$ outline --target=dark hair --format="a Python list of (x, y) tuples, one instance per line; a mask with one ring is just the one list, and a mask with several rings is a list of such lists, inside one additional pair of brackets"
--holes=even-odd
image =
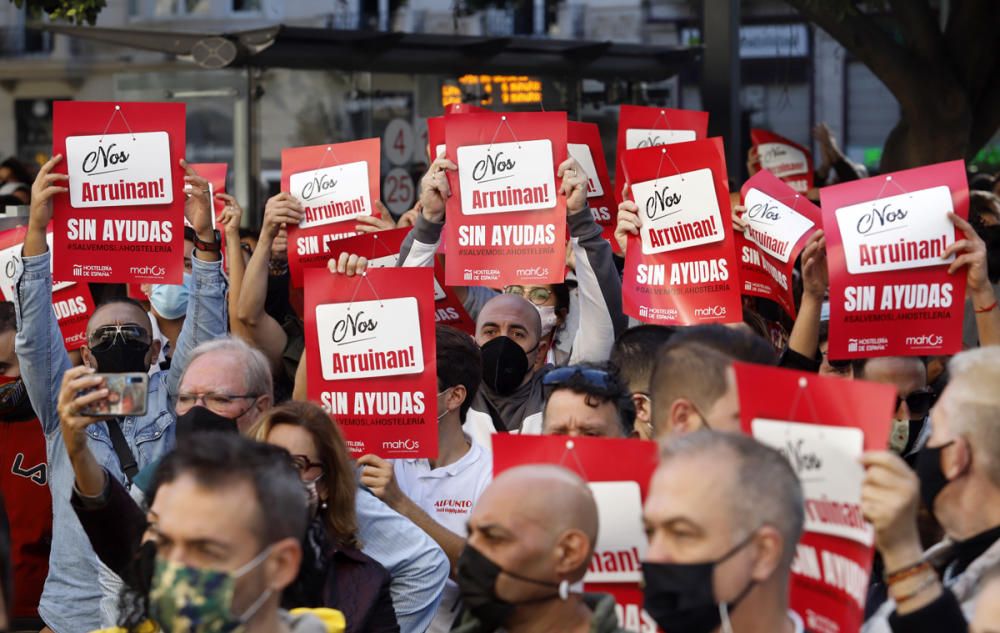
[[(631, 393), (622, 380), (615, 366), (608, 363), (581, 363), (554, 369), (547, 375), (551, 377), (553, 372), (568, 372), (568, 377), (545, 389), (545, 401), (546, 407), (552, 394), (561, 390), (569, 390), (576, 394), (584, 395), (586, 404), (593, 409), (610, 402), (615, 406), (625, 438), (633, 433), (636, 413)], [(608, 376), (601, 387), (582, 373), (589, 369), (603, 372)]]
[(981, 228), (987, 225), (982, 216), (992, 215), (996, 220), (1000, 220), (997, 207), (1000, 207), (1000, 197), (990, 191), (971, 191), (969, 197), (969, 207), (968, 216), (970, 224), (975, 228)]
[(255, 231), (244, 227), (239, 227), (239, 235), (240, 239), (252, 239), (257, 240), (259, 236), (259, 231)]
[(662, 345), (668, 342), (675, 332), (674, 327), (655, 325), (640, 325), (628, 329), (620, 335), (613, 345), (609, 360), (617, 369), (620, 377), (631, 392), (648, 392), (650, 380), (658, 351)]
[(436, 325), (436, 348), (438, 389), (443, 390), (458, 385), (465, 386), (467, 396), (460, 407), (460, 418), (463, 424), (482, 381), (482, 361), (480, 349), (471, 336), (450, 326)]
[(298, 427), (309, 433), (319, 455), (328, 496), (326, 509), (319, 514), (332, 542), (340, 545), (360, 549), (357, 537), (358, 526), (355, 505), (356, 482), (352, 458), (340, 429), (322, 408), (310, 402), (290, 401), (266, 411), (247, 435), (265, 443), (273, 427), (284, 425)]
[(0, 168), (6, 168), (10, 169), (16, 181), (30, 186), (33, 180), (33, 178), (27, 166), (21, 161), (14, 157), (9, 157), (0, 164)]
[(0, 301), (0, 334), (1, 334), (11, 331), (16, 331), (16, 317), (15, 308), (13, 302), (7, 301)]
[(676, 335), (669, 343), (663, 346), (657, 354), (649, 389), (652, 411), (652, 420), (655, 432), (660, 433), (665, 429), (657, 427), (657, 421), (666, 419), (674, 402), (682, 398), (692, 402), (704, 416), (726, 392), (728, 388), (727, 372), (733, 361), (732, 357), (717, 349), (696, 341), (680, 341)]
[(304, 538), (308, 521), (308, 504), (306, 491), (287, 451), (278, 447), (254, 441), (237, 434), (220, 432), (204, 432), (193, 434), (179, 441), (175, 450), (164, 458), (156, 471), (154, 487), (150, 499), (155, 499), (156, 492), (160, 486), (174, 481), (184, 474), (193, 476), (200, 485), (217, 491), (241, 480), (252, 484), (258, 506), (258, 517), (251, 529), (258, 539), (262, 548), (286, 538), (293, 538), (300, 541)]
[(763, 365), (777, 365), (778, 358), (773, 346), (766, 340), (760, 336), (738, 328), (733, 328), (718, 324), (707, 324), (683, 328), (677, 331), (672, 338), (671, 343), (698, 343), (714, 349), (728, 356), (734, 360)]
[(981, 172), (977, 172), (975, 173), (971, 173), (968, 178), (968, 186), (970, 193), (973, 191), (984, 191), (988, 192), (992, 191), (993, 181), (993, 176), (987, 173)]
[[(88, 337), (90, 332), (90, 325), (89, 321), (104, 307), (117, 304), (125, 304), (136, 308), (143, 314), (148, 316), (147, 309), (139, 301), (127, 296), (114, 296), (99, 303), (91, 314), (87, 324)], [(152, 336), (152, 330), (149, 335)]]

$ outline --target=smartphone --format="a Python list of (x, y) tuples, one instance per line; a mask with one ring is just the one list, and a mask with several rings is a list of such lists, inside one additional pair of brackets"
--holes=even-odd
[(104, 388), (108, 389), (108, 397), (92, 404), (78, 413), (84, 416), (141, 416), (146, 414), (147, 410), (148, 382), (148, 374), (139, 372), (129, 373), (97, 373), (93, 375), (104, 380)]

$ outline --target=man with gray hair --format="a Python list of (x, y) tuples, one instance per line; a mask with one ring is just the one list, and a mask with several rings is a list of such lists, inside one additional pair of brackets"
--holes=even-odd
[[(995, 346), (967, 351), (955, 356), (949, 364), (951, 380), (932, 411), (932, 430), (926, 445), (918, 454), (915, 473), (901, 458), (888, 451), (865, 454), (866, 475), (863, 486), (862, 510), (875, 529), (875, 544), (884, 559), (889, 598), (866, 623), (864, 633), (896, 633), (965, 630), (975, 608), (977, 588), (985, 572), (1000, 561), (1000, 389), (1000, 348)], [(945, 540), (924, 553), (916, 526), (920, 498), (945, 530)]]
[(804, 625), (798, 615), (788, 609), (791, 566), (804, 524), (804, 499), (799, 480), (783, 455), (745, 435), (703, 430), (670, 438), (662, 447), (660, 464), (653, 476), (644, 509), (644, 520), (649, 538), (647, 557), (642, 566), (645, 584), (645, 609), (661, 628), (672, 633), (732, 631), (743, 633), (801, 633)]

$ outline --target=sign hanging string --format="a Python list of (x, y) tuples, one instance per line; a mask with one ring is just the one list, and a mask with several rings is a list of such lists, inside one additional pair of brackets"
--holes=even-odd
[(507, 120), (507, 115), (502, 115), (500, 120), (487, 149), (488, 153), (491, 149), (500, 131), (501, 127), (506, 126), (510, 134), (518, 145), (518, 149), (521, 149), (520, 141)]
[(685, 180), (684, 175), (680, 171), (675, 162), (672, 158), (668, 153), (666, 147), (661, 147), (661, 156), (656, 172), (656, 180), (660, 177), (661, 173), (661, 169), (663, 162), (663, 158), (665, 157), (669, 160), (673, 167), (676, 174), (680, 175), (681, 181), (684, 182)]
[(911, 192), (901, 186), (898, 182), (893, 179), (891, 175), (887, 175), (879, 192), (875, 198), (872, 202), (875, 202), (881, 199), (884, 192), (886, 188), (890, 183), (896, 187), (901, 192), (904, 194), (911, 194)]
[(131, 135), (134, 142), (136, 140), (135, 135), (125, 116), (121, 111), (120, 105), (115, 105), (114, 109), (97, 143), (102, 143), (104, 136), (106, 136), (108, 130), (116, 115), (120, 117)]
[(808, 379), (805, 377), (800, 377), (798, 383), (798, 388), (790, 406), (788, 417), (789, 420), (796, 420), (795, 415), (797, 411), (800, 400), (804, 399), (814, 420), (819, 421), (821, 419), (816, 408), (811, 395), (808, 390)]
[(317, 171), (325, 167), (328, 159), (332, 156), (334, 161), (333, 165), (341, 164), (332, 147), (328, 145), (322, 159), (319, 164), (316, 168)]
[[(360, 274), (362, 278), (367, 283), (372, 293), (379, 302), (380, 309), (384, 307), (383, 301), (372, 283), (367, 276), (367, 271)], [(355, 288), (347, 307), (347, 311), (350, 311), (361, 286), (361, 282), (358, 282)]]
[(578, 454), (575, 450), (575, 443), (572, 439), (566, 440), (565, 450), (561, 457), (558, 466), (565, 466), (568, 456), (572, 456), (580, 473), (585, 481), (591, 481)]

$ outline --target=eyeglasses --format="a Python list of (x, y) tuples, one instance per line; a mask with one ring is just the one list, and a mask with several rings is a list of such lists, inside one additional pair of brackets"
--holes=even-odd
[(568, 366), (555, 369), (548, 372), (543, 379), (543, 387), (555, 388), (573, 380), (582, 381), (587, 387), (611, 392), (615, 387), (613, 378), (607, 371), (594, 368)]
[(901, 404), (905, 401), (911, 416), (916, 417), (924, 417), (929, 411), (934, 402), (935, 394), (927, 388), (910, 393), (904, 397), (896, 396), (896, 410), (898, 410)]
[(150, 336), (147, 330), (139, 325), (129, 324), (108, 325), (99, 327), (89, 336), (89, 345), (92, 351), (102, 352), (109, 350), (117, 341), (128, 346), (139, 347), (143, 346), (148, 347)]
[(530, 302), (536, 305), (543, 305), (551, 298), (553, 294), (551, 290), (541, 287), (533, 287), (526, 293), (525, 287), (518, 285), (509, 285), (504, 288), (504, 293), (515, 295), (527, 298)]
[(302, 474), (313, 468), (321, 468), (324, 466), (320, 463), (312, 462), (306, 455), (296, 454), (291, 456), (292, 465), (297, 469), (300, 474)]
[(200, 400), (203, 402), (205, 407), (214, 412), (220, 414), (230, 412), (232, 406), (237, 400), (258, 398), (260, 394), (252, 394), (236, 395), (210, 392), (201, 394), (189, 393), (182, 393), (177, 396), (177, 408), (191, 409)]

